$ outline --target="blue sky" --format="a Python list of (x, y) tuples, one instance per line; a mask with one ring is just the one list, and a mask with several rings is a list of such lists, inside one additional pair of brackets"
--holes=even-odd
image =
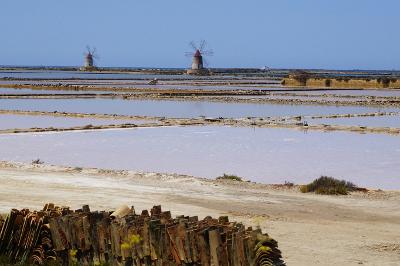
[(360, 69), (400, 69), (400, 0), (251, 0), (245, 1), (229, 0), (119, 0), (115, 1), (97, 0), (1, 0), (0, 9), (1, 40), (0, 45), (0, 65), (67, 65), (74, 66), (82, 64), (82, 55), (87, 44), (95, 46), (101, 58), (97, 65), (104, 66), (159, 67), (184, 67), (190, 65), (190, 58), (185, 58), (184, 53), (190, 50), (188, 43), (192, 40), (206, 39), (215, 55), (209, 59), (210, 67), (252, 67), (299, 68)]

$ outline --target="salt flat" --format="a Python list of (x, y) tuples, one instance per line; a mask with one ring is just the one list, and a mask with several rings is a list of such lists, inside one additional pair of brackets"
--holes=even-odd
[(322, 175), (326, 175), (349, 180), (362, 187), (389, 189), (400, 189), (399, 173), (400, 169), (400, 152), (398, 136), (353, 133), (347, 132), (329, 132), (307, 131), (273, 128), (245, 128), (214, 126), (167, 127), (77, 132), (6, 134), (0, 135), (0, 160), (28, 163), (38, 158), (53, 165), (122, 169), (151, 172), (176, 173), (212, 178), (225, 173), (236, 174), (261, 183), (282, 183), (286, 181), (297, 183), (307, 183)]

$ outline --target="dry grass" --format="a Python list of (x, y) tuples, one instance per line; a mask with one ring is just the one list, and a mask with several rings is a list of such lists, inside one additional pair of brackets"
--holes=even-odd
[(345, 195), (349, 194), (349, 192), (353, 191), (358, 190), (358, 187), (352, 183), (344, 180), (340, 180), (330, 177), (325, 176), (321, 176), (321, 177), (315, 180), (309, 184), (301, 186), (300, 191), (303, 193), (315, 192), (316, 194), (335, 195)]
[(225, 180), (240, 181), (240, 182), (244, 180), (240, 177), (235, 175), (229, 175), (224, 173), (223, 176), (220, 176), (215, 179), (218, 180)]
[(45, 163), (39, 158), (35, 160), (32, 160), (31, 164), (36, 165), (40, 165)]

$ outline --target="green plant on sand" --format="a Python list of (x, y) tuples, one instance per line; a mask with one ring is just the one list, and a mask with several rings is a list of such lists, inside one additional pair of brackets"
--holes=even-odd
[(238, 181), (242, 181), (244, 180), (240, 177), (239, 176), (226, 174), (224, 172), (223, 176), (220, 176), (215, 179), (220, 180), (229, 180)]
[(330, 177), (325, 176), (321, 176), (321, 177), (315, 180), (309, 184), (301, 186), (299, 190), (303, 193), (315, 192), (316, 194), (335, 195), (347, 195), (349, 192), (353, 191), (358, 190), (358, 187), (352, 183), (344, 180), (340, 180)]
[(31, 160), (33, 161), (31, 163), (35, 165), (40, 165), (45, 163), (39, 158), (35, 160)]

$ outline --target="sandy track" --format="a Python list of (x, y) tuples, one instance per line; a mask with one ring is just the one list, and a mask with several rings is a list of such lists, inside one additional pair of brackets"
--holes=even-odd
[(296, 188), (283, 188), (278, 186), (257, 184), (244, 182), (223, 182), (172, 174), (146, 174), (123, 171), (119, 172), (90, 169), (81, 169), (40, 166), (19, 165), (0, 163), (1, 188), (0, 193), (0, 213), (8, 212), (11, 207), (19, 208), (28, 207), (34, 209), (40, 208), (46, 201), (77, 208), (86, 203), (90, 204), (91, 209), (113, 209), (122, 204), (134, 205), (138, 211), (156, 204), (162, 204), (163, 208), (171, 210), (175, 216), (180, 214), (205, 216), (229, 215), (232, 220), (242, 221), (247, 225), (260, 226), (278, 241), (288, 265), (398, 265), (400, 258), (400, 191), (374, 191), (367, 193), (357, 193), (342, 197), (308, 195), (299, 193)]

